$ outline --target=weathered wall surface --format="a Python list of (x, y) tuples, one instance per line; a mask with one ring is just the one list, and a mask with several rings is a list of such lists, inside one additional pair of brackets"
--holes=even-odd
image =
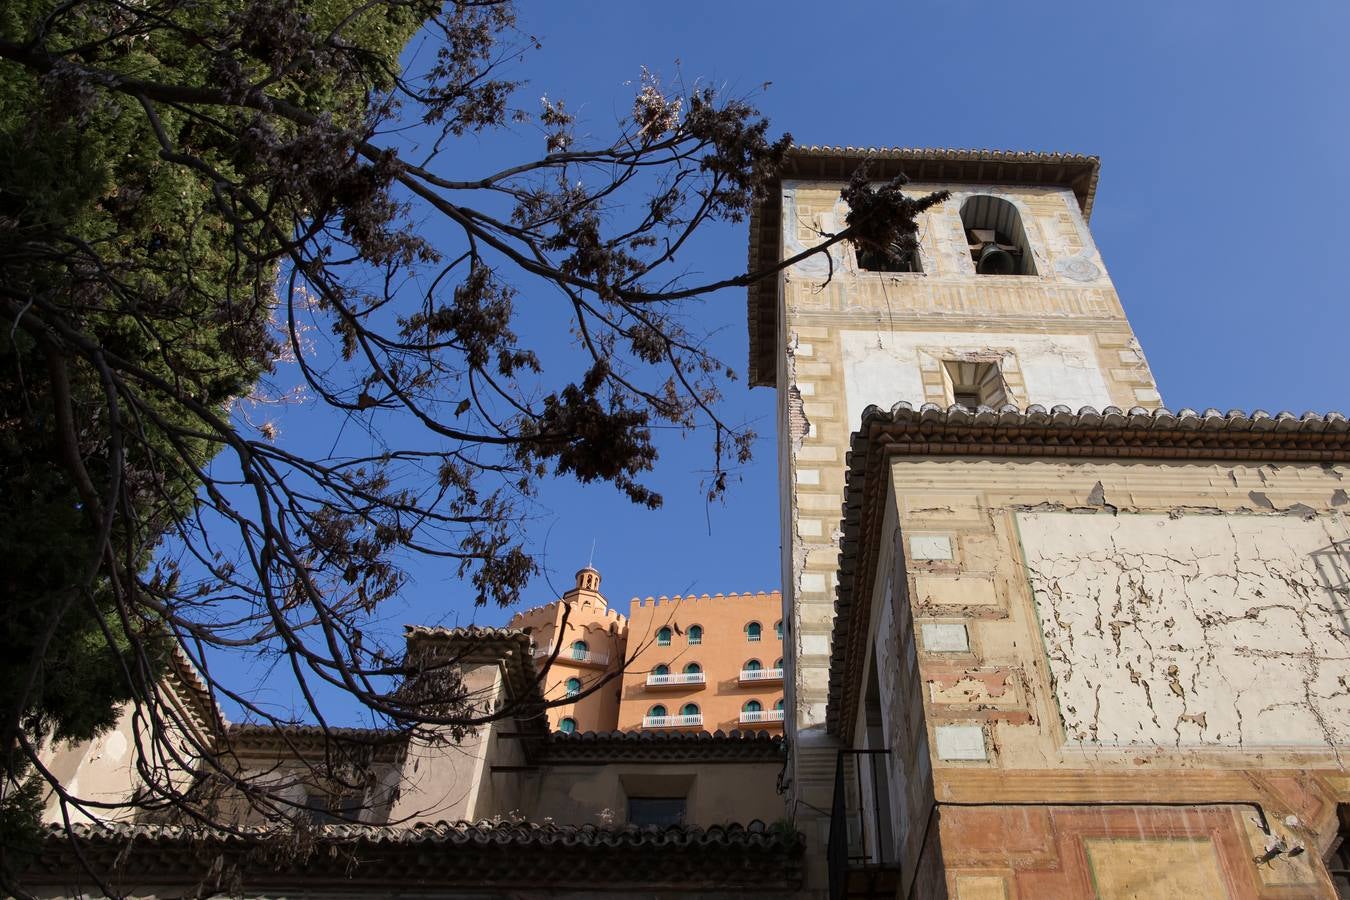
[[(1347, 632), (1350, 466), (900, 457), (891, 461), (892, 500), (904, 557), (897, 601), (912, 614), (934, 792), (939, 832), (947, 889), (956, 898), (1078, 896), (1325, 897), (1331, 890), (1319, 858), (1336, 839), (1336, 804), (1350, 802), (1350, 708), (1350, 639)], [(1104, 805), (1112, 809), (1046, 809), (1055, 804)], [(1285, 848), (1260, 866), (1253, 861), (1275, 845)], [(917, 758), (896, 763), (918, 771)]]
[[(520, 764), (519, 741), (500, 738), (500, 732), (517, 730), (514, 721), (508, 718), (482, 726), (459, 742), (410, 742), (399, 773), (399, 792), (389, 808), (389, 822), (410, 825), (422, 821), (453, 820), (477, 820), (515, 808), (522, 802), (515, 780), (492, 772), (492, 765)], [(493, 663), (463, 666), (463, 681), (470, 694), (489, 709), (506, 696), (506, 686), (499, 666)]]
[(1068, 513), (1018, 512), (1016, 519), (1061, 715), (1069, 740), (1102, 744), (1197, 745), (1324, 748), (1350, 745), (1350, 597), (1345, 593), (1344, 573), (1350, 572), (1350, 528), (1340, 516), (1207, 515), (1203, 514), (1087, 516)]

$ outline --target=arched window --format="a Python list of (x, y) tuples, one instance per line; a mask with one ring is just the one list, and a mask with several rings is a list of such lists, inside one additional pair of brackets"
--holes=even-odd
[(961, 208), (961, 217), (971, 255), (979, 275), (1034, 275), (1036, 272), (1026, 233), (1016, 206), (1006, 199), (989, 195), (976, 195), (966, 199)]
[(742, 667), (744, 671), (759, 671), (763, 668), (761, 662), (757, 659), (749, 659)]
[(776, 660), (774, 664), (774, 668), (779, 669), (783, 669), (783, 660), (781, 657)]
[(575, 719), (568, 717), (561, 719), (559, 726), (559, 731), (566, 734), (570, 734), (575, 732), (577, 725)]
[(689, 645), (698, 645), (702, 643), (703, 633), (703, 629), (701, 625), (692, 625), (687, 632), (687, 640)]
[(782, 711), (784, 708), (784, 700), (780, 697), (775, 704), (775, 710)]
[(584, 640), (575, 640), (571, 647), (572, 658), (578, 660), (583, 660), (587, 659), (589, 650), (588, 645)]
[(668, 627), (664, 626), (658, 629), (656, 636), (658, 646), (670, 646), (672, 638), (672, 630)]
[(700, 707), (695, 703), (687, 703), (681, 708), (680, 715), (685, 716), (695, 716), (700, 715)]
[(696, 662), (690, 662), (685, 665), (683, 671), (686, 674), (695, 674), (702, 671), (701, 666)]
[(653, 718), (660, 717), (664, 717), (668, 715), (666, 707), (660, 704), (656, 704), (649, 709), (647, 715)]
[(669, 667), (665, 664), (657, 664), (652, 670), (652, 674), (661, 676), (668, 675), (670, 671)]
[(762, 706), (759, 701), (755, 699), (752, 699), (747, 701), (743, 704), (742, 711), (749, 713), (762, 711)]
[(780, 620), (775, 623), (775, 631), (777, 639), (780, 641), (783, 639), (783, 624), (781, 620)]
[(746, 625), (745, 630), (748, 641), (756, 642), (761, 640), (762, 626), (757, 622), (751, 622)]
[(574, 677), (567, 680), (565, 685), (567, 697), (580, 693), (582, 685), (580, 679)]

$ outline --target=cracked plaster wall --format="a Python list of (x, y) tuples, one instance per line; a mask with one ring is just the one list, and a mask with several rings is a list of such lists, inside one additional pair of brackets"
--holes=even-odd
[(1061, 717), (1069, 741), (1110, 745), (1214, 745), (1230, 747), (1334, 747), (1350, 744), (1350, 598), (1342, 576), (1350, 566), (1350, 527), (1343, 516), (1201, 515), (1082, 515), (1065, 512), (1019, 512), (1017, 520)]

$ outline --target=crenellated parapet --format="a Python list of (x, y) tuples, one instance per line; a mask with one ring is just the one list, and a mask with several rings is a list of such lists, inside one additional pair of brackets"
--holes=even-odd
[(757, 592), (737, 592), (695, 595), (649, 596), (645, 598), (633, 597), (630, 602), (635, 608), (656, 607), (668, 605), (708, 604), (713, 603), (719, 604), (739, 601), (782, 599), (779, 591), (768, 592), (759, 591)]

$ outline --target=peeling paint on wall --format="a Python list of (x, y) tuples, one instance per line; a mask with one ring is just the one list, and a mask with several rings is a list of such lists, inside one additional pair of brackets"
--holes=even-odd
[(1306, 518), (1278, 515), (1079, 515), (1061, 512), (1019, 512), (1017, 520), (1057, 700), (1068, 741), (1106, 745), (1344, 748), (1350, 741), (1350, 526), (1340, 514)]

